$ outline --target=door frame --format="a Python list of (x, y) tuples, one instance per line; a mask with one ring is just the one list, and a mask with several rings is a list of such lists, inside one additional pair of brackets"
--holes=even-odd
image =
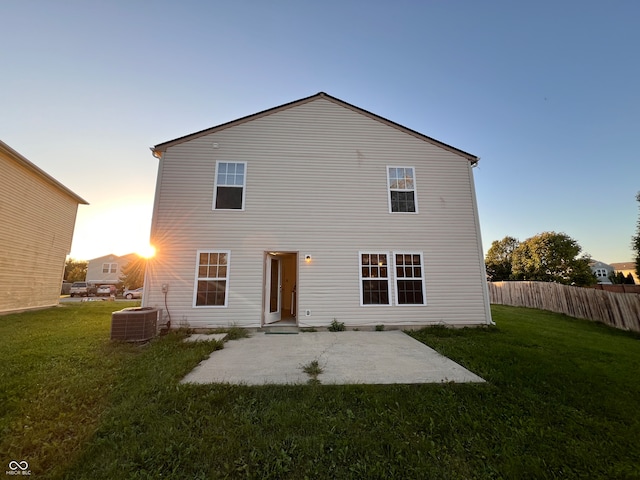
[[(261, 325), (265, 326), (281, 320), (283, 310), (288, 310), (290, 303), (293, 304), (294, 310), (290, 312), (297, 326), (298, 322), (298, 311), (299, 275), (299, 251), (268, 250), (263, 253), (263, 271), (262, 306)], [(274, 312), (271, 312), (272, 306), (271, 302), (272, 284), (272, 266), (276, 265), (273, 260), (277, 261), (278, 277), (277, 307)], [(291, 278), (291, 271), (287, 277), (283, 267), (284, 259), (294, 257), (295, 265), (294, 278)], [(295, 296), (290, 299), (284, 297), (285, 290), (282, 285), (287, 282), (292, 283), (288, 289), (295, 287)]]
[[(267, 253), (265, 264), (265, 275), (264, 294), (265, 298), (264, 309), (264, 323), (267, 324), (273, 323), (281, 320), (282, 312), (282, 260), (277, 253)], [(274, 266), (278, 270), (274, 273)], [(274, 286), (274, 280), (276, 284)]]

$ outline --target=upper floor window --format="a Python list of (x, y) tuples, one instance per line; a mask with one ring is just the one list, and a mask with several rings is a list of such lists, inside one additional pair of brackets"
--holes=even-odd
[(117, 268), (118, 264), (116, 263), (104, 263), (102, 267), (102, 271), (104, 274), (113, 273), (117, 273)]
[(417, 204), (415, 178), (415, 171), (414, 167), (387, 167), (389, 195), (389, 208), (390, 212), (413, 213), (417, 213)]
[(214, 195), (214, 209), (231, 209), (244, 210), (244, 195), (246, 183), (246, 162), (216, 162), (216, 171)]

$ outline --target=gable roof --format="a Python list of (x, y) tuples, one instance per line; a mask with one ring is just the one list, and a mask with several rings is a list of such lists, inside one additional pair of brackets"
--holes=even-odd
[(593, 259), (589, 262), (589, 266), (592, 268), (609, 268), (613, 269), (613, 266), (609, 264), (597, 260), (593, 260)]
[(45, 181), (70, 197), (80, 204), (88, 205), (88, 202), (66, 187), (54, 178), (35, 165), (5, 143), (0, 140), (0, 153), (3, 153), (20, 165), (24, 167)]
[(297, 106), (322, 98), (323, 98), (343, 107), (347, 108), (420, 139), (468, 159), (470, 163), (474, 166), (478, 163), (479, 159), (478, 157), (432, 138), (394, 122), (336, 98), (323, 92), (320, 92), (314, 95), (269, 109), (216, 126), (190, 134), (165, 142), (158, 144), (151, 148), (153, 155), (157, 156), (168, 148), (199, 137), (220, 131), (230, 127), (250, 121)]
[(635, 270), (635, 263), (633, 262), (620, 262), (616, 263), (611, 263), (610, 265), (619, 271), (622, 270)]
[(98, 257), (88, 260), (88, 262), (96, 262), (103, 261), (108, 259), (114, 261), (123, 259), (129, 261), (137, 256), (139, 256), (135, 253), (128, 253), (130, 254), (121, 255), (109, 254)]

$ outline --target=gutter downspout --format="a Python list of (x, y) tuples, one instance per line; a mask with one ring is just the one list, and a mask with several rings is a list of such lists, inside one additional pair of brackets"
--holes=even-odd
[(480, 271), (482, 288), (483, 292), (486, 323), (488, 325), (496, 326), (492, 318), (490, 304), (489, 293), (486, 272), (486, 268), (483, 256), (483, 249), (479, 219), (479, 213), (477, 203), (474, 178), (472, 169), (478, 165), (480, 158), (478, 157), (477, 161), (473, 164), (470, 163), (468, 168), (474, 214), (479, 257), (480, 261)]
[[(152, 220), (150, 228), (150, 232), (149, 243), (155, 247), (157, 246), (153, 243), (155, 231), (155, 225), (157, 214), (160, 179), (162, 166), (162, 152), (158, 151), (154, 147), (150, 147), (151, 152), (154, 157), (159, 160), (156, 178), (156, 186), (154, 196), (154, 204), (152, 212)], [(148, 300), (148, 295), (150, 284), (150, 272), (149, 263), (155, 261), (158, 253), (157, 251), (155, 256), (147, 260), (147, 264), (145, 270), (143, 296), (141, 300), (141, 306), (144, 307), (148, 306), (147, 302)]]

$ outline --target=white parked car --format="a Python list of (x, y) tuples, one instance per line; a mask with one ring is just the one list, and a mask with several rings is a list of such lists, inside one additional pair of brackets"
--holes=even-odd
[(102, 285), (98, 287), (96, 294), (98, 296), (109, 296), (112, 294), (116, 295), (115, 294), (115, 290), (116, 292), (115, 286), (109, 285)]
[(131, 300), (132, 299), (139, 299), (142, 297), (143, 291), (143, 287), (141, 287), (133, 290), (125, 289), (123, 294), (124, 298)]

